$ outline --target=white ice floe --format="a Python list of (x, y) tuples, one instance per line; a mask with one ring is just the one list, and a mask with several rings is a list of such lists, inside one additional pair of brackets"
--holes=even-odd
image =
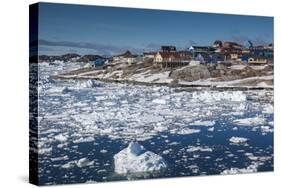
[(266, 122), (265, 118), (259, 117), (252, 117), (254, 118), (249, 118), (237, 119), (233, 121), (234, 124), (242, 126), (253, 126), (262, 125), (266, 123)]
[(220, 173), (223, 175), (235, 174), (244, 173), (252, 173), (257, 172), (257, 168), (259, 167), (259, 163), (253, 163), (245, 168), (233, 168), (227, 169)]
[(184, 135), (195, 134), (193, 133), (198, 133), (201, 131), (198, 129), (184, 128), (182, 129), (177, 132), (177, 134)]
[(240, 144), (246, 143), (248, 140), (247, 138), (239, 137), (231, 137), (229, 140), (231, 143)]
[(266, 133), (270, 133), (274, 131), (274, 129), (272, 127), (268, 126), (261, 126), (260, 129), (261, 127), (261, 132)]
[(148, 151), (141, 145), (136, 142), (131, 142), (128, 147), (122, 150), (114, 156), (115, 172), (119, 174), (136, 173), (145, 172), (158, 171), (167, 167), (167, 165), (164, 159), (160, 156), (150, 151)]
[(93, 142), (95, 140), (94, 137), (90, 137), (82, 138), (81, 136), (81, 138), (74, 140), (73, 143), (80, 143)]
[(255, 156), (252, 154), (247, 156), (249, 157), (248, 158), (253, 161), (257, 161), (264, 162), (272, 159), (272, 157), (270, 156)]
[(66, 136), (62, 134), (58, 134), (60, 135), (56, 135), (54, 138), (58, 141), (63, 142), (67, 141), (67, 136)]
[(190, 124), (190, 125), (195, 126), (211, 126), (215, 125), (215, 121), (202, 121), (199, 120), (195, 121), (191, 123)]
[(51, 153), (52, 151), (52, 147), (48, 147), (50, 148), (39, 148), (38, 150), (38, 154), (43, 154), (47, 155)]
[(262, 112), (262, 113), (267, 114), (273, 114), (274, 112), (274, 110), (273, 105), (269, 104), (265, 104), (263, 108), (264, 108)]
[(68, 160), (69, 158), (66, 154), (65, 156), (53, 158), (51, 158), (51, 161), (55, 162), (56, 161)]
[(103, 149), (99, 151), (101, 152), (99, 153), (105, 153), (109, 152), (105, 149)]
[(82, 88), (92, 88), (94, 86), (94, 82), (93, 81), (89, 79), (90, 80), (84, 81), (79, 81), (78, 86)]
[(212, 152), (213, 151), (212, 148), (207, 147), (195, 146), (188, 146), (188, 149), (185, 150), (188, 152), (194, 152), (198, 151), (203, 152)]
[(162, 105), (166, 104), (166, 100), (160, 99), (155, 99), (151, 102), (159, 104), (164, 104)]
[(241, 91), (229, 91), (221, 92), (203, 91), (205, 92), (199, 91), (201, 92), (194, 92), (192, 95), (192, 100), (196, 100), (208, 103), (213, 102), (227, 101), (238, 102), (242, 102), (246, 101), (246, 95)]
[(83, 167), (90, 166), (94, 164), (94, 161), (91, 161), (87, 158), (82, 158), (80, 159), (76, 162), (76, 165), (81, 168)]
[(90, 161), (89, 159), (85, 157), (86, 158), (82, 158), (78, 160), (71, 161), (61, 166), (61, 168), (69, 169), (70, 168), (77, 167), (81, 168), (89, 166), (92, 166), (94, 163), (94, 161)]

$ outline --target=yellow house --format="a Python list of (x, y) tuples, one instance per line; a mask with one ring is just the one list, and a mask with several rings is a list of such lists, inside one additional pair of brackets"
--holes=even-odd
[(159, 63), (163, 62), (163, 58), (161, 54), (160, 53), (159, 51), (154, 57), (154, 62)]
[(155, 63), (170, 62), (181, 62), (181, 59), (179, 53), (173, 52), (159, 52), (155, 55), (154, 60)]
[(251, 64), (266, 64), (267, 63), (267, 59), (263, 58), (257, 58), (251, 57), (249, 58), (248, 59), (248, 63)]

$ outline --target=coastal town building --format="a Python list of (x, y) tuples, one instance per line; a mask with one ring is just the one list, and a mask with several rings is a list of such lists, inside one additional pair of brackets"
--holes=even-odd
[(162, 53), (163, 52), (176, 52), (176, 47), (174, 46), (161, 46)]
[(189, 49), (177, 51), (176, 46), (170, 45), (161, 46), (160, 51), (156, 52), (157, 51), (143, 52), (142, 56), (135, 55), (128, 51), (122, 54), (113, 56), (112, 57), (113, 62), (126, 63), (131, 64), (136, 62), (145, 60), (149, 60), (158, 66), (163, 68), (189, 65), (204, 64), (208, 64), (210, 63), (217, 64), (217, 63), (226, 65), (246, 63), (253, 65), (265, 64), (273, 61), (273, 44), (266, 45), (262, 45), (254, 46), (252, 42), (248, 41), (243, 45), (239, 44), (235, 42), (227, 41), (216, 40), (211, 46), (197, 46), (193, 45), (188, 48)]
[(157, 53), (158, 52), (144, 52), (143, 55), (144, 58), (154, 59), (154, 58)]
[(154, 63), (157, 65), (158, 65), (163, 68), (172, 67), (182, 66), (187, 64), (188, 62), (181, 58), (180, 54), (177, 52), (159, 52), (155, 55), (154, 59)]
[(266, 64), (267, 63), (267, 59), (262, 57), (249, 57), (248, 59), (248, 63), (251, 64), (257, 64), (255, 65)]
[(113, 56), (113, 61), (116, 62), (124, 62), (130, 64), (135, 62), (137, 57), (137, 55), (132, 54), (129, 50), (124, 53), (119, 55)]

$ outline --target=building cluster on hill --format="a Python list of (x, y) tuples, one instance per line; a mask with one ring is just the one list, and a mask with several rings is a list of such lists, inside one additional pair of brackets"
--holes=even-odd
[(221, 63), (227, 65), (246, 63), (253, 65), (273, 64), (273, 44), (254, 46), (250, 40), (244, 45), (239, 44), (235, 42), (226, 41), (224, 42), (218, 40), (213, 43), (213, 46), (191, 46), (185, 50), (177, 50), (175, 46), (162, 46), (160, 51), (155, 51), (145, 52), (141, 55), (132, 54), (129, 50), (124, 53), (119, 55), (112, 56), (112, 62), (125, 62), (131, 64), (139, 61), (140, 58), (145, 59), (152, 59), (154, 63), (160, 66), (165, 67), (174, 67), (188, 65), (204, 64), (215, 63)]
[(132, 64), (146, 60), (148, 60), (158, 66), (163, 68), (183, 66), (188, 65), (209, 64), (213, 63), (214, 64), (220, 63), (225, 65), (242, 64), (246, 63), (250, 65), (262, 65), (266, 64), (273, 65), (273, 57), (274, 53), (273, 44), (254, 46), (250, 40), (244, 45), (239, 44), (235, 42), (225, 41), (216, 40), (211, 46), (197, 46), (193, 45), (188, 48), (184, 50), (177, 50), (176, 46), (161, 46), (161, 50), (157, 51), (147, 51), (140, 55), (131, 53), (129, 50), (124, 53), (116, 55), (109, 57), (105, 57), (98, 55), (87, 55), (81, 56), (77, 54), (67, 54), (60, 56), (49, 56), (43, 55), (39, 56), (39, 62), (43, 62), (45, 61), (52, 62), (56, 60), (61, 61), (70, 61), (86, 62), (90, 66), (96, 67), (101, 66), (108, 63), (123, 63)]

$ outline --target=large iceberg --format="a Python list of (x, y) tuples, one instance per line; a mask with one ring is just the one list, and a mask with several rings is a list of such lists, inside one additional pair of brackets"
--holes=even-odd
[(150, 151), (147, 151), (143, 146), (136, 142), (131, 142), (128, 147), (122, 150), (114, 156), (115, 172), (119, 174), (135, 173), (146, 172), (159, 171), (167, 167), (167, 165), (164, 159), (160, 156)]

